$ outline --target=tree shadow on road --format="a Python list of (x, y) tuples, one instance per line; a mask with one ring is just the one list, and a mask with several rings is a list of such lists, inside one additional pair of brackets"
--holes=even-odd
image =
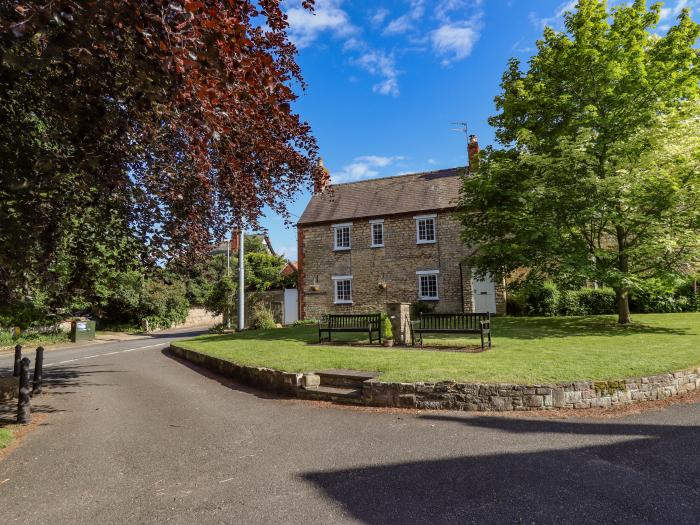
[[(440, 421), (441, 434), (435, 433), (435, 455), (440, 457), (441, 443), (446, 439), (463, 440), (461, 448), (471, 454), (431, 460), (334, 471), (308, 472), (301, 476), (344, 507), (353, 518), (364, 523), (628, 523), (697, 523), (700, 510), (700, 428), (696, 426), (673, 426), (615, 423), (586, 423), (482, 417), (472, 418), (432, 415), (425, 419)], [(502, 440), (512, 438), (508, 449), (514, 452), (492, 453), (494, 433)], [(470, 427), (466, 429), (444, 425), (450, 422)], [(527, 444), (520, 441), (528, 434)]]

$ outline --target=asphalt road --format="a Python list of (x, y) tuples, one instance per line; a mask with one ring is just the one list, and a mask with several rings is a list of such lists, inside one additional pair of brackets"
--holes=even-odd
[(388, 413), (277, 399), (210, 377), (172, 358), (162, 349), (168, 338), (157, 341), (135, 341), (80, 350), (78, 354), (47, 353), (49, 392), (37, 401), (37, 411), (49, 412), (44, 423), (26, 437), (22, 445), (0, 463), (0, 523), (129, 523), (432, 523), (700, 523), (700, 405), (677, 405), (666, 410), (604, 420), (517, 418), (443, 412)]

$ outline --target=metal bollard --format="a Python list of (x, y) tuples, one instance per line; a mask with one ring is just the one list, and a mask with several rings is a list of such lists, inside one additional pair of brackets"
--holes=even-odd
[(14, 377), (18, 377), (20, 373), (20, 364), (22, 351), (22, 347), (19, 343), (15, 346), (14, 365), (14, 370), (13, 375)]
[(30, 359), (25, 357), (21, 360), (20, 367), (20, 375), (19, 394), (18, 405), (17, 422), (20, 424), (28, 424), (31, 419), (30, 396)]
[(43, 371), (43, 360), (44, 348), (40, 346), (36, 350), (36, 355), (34, 372), (32, 396), (36, 395), (40, 395), (42, 393)]

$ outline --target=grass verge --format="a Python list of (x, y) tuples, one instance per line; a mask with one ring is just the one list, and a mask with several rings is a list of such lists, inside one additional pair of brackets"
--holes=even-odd
[(0, 428), (0, 449), (4, 449), (13, 441), (14, 437), (12, 432), (8, 429)]
[[(492, 351), (474, 354), (343, 346), (325, 346), (310, 344), (318, 340), (316, 327), (304, 326), (220, 336), (207, 335), (177, 344), (184, 347), (244, 365), (263, 366), (285, 371), (298, 372), (332, 368), (344, 368), (382, 372), (382, 380), (399, 382), (434, 381), (495, 382), (530, 384), (590, 380), (615, 380), (681, 370), (700, 365), (700, 313), (636, 315), (633, 326), (619, 327), (612, 316), (541, 318), (497, 318), (493, 320), (494, 347)], [(477, 336), (464, 338), (426, 338), (426, 344), (452, 346), (477, 344)], [(360, 341), (351, 335), (339, 334), (339, 339), (346, 341)]]

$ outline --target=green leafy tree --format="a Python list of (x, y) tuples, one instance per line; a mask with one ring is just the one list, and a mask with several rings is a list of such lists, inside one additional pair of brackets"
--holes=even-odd
[(664, 37), (656, 34), (661, 4), (648, 5), (642, 0), (608, 9), (604, 0), (579, 0), (575, 12), (565, 15), (566, 32), (546, 28), (526, 71), (513, 59), (503, 77), (501, 94), (496, 98), (498, 114), (490, 119), (502, 149), (487, 148), (480, 157), (477, 172), (466, 178), (461, 199), (465, 241), (475, 249), (470, 262), (481, 272), (507, 274), (519, 268), (528, 268), (534, 276), (569, 275), (578, 279), (603, 282), (616, 290), (619, 324), (630, 323), (629, 294), (643, 279), (673, 275), (698, 261), (700, 246), (700, 104), (700, 51), (694, 47), (700, 33), (700, 27), (685, 9)]

